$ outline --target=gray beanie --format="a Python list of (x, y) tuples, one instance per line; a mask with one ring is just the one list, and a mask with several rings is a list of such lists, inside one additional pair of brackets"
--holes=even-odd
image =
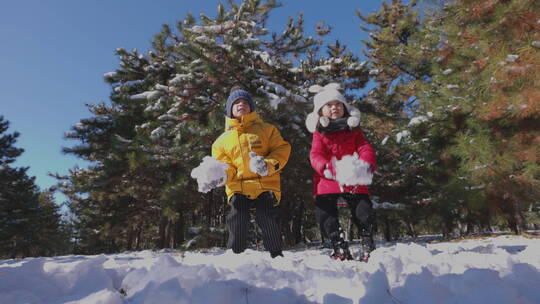
[(233, 91), (232, 91), (229, 96), (227, 100), (225, 110), (227, 118), (228, 117), (233, 117), (232, 114), (232, 107), (233, 103), (239, 99), (242, 99), (247, 100), (250, 106), (250, 111), (254, 111), (255, 107), (254, 103), (250, 94), (250, 93), (242, 89), (237, 89)]

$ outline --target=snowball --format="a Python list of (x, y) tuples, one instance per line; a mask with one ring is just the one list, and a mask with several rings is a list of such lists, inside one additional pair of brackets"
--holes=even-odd
[(217, 160), (210, 156), (205, 156), (203, 160), (199, 166), (195, 168), (191, 171), (191, 177), (197, 179), (199, 192), (207, 193), (214, 188), (219, 187), (225, 184), (227, 175), (226, 174), (227, 168), (228, 170), (228, 165), (221, 162)]
[(335, 161), (336, 179), (340, 185), (350, 186), (361, 185), (367, 185), (371, 184), (373, 175), (371, 171), (370, 164), (359, 158), (356, 152), (352, 155), (346, 155), (340, 160)]

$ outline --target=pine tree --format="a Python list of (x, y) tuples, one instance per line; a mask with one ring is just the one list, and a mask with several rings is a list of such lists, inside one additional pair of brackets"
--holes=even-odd
[(438, 21), (442, 36), (433, 80), (423, 89), (431, 94), (426, 94), (425, 110), (436, 112), (446, 122), (437, 126), (437, 131), (450, 137), (453, 143), (445, 152), (457, 161), (456, 176), (464, 181), (460, 186), (465, 185), (471, 199), (482, 206), (472, 205), (474, 216), (482, 217), (484, 210), (504, 216), (509, 228), (519, 234), (525, 227), (524, 212), (536, 204), (540, 195), (538, 130), (540, 108), (538, 99), (540, 50), (538, 46), (540, 23), (540, 4), (536, 1), (490, 1), (456, 1), (446, 6)]
[[(27, 175), (28, 167), (14, 168), (10, 166), (24, 151), (14, 146), (19, 133), (5, 134), (9, 126), (9, 122), (4, 120), (3, 116), (0, 116), (0, 257), (7, 258), (48, 255), (66, 252), (69, 248), (67, 241), (70, 237), (60, 233), (60, 219), (58, 208), (50, 197), (47, 201), (40, 199), (40, 192), (34, 182), (35, 178)], [(55, 244), (51, 244), (49, 240), (54, 240)]]
[(189, 225), (201, 225), (222, 228), (227, 208), (223, 191), (213, 191), (207, 195), (198, 193), (190, 172), (210, 150), (211, 144), (224, 129), (224, 104), (232, 85), (240, 84), (253, 94), (257, 109), (264, 119), (279, 126), (284, 137), (296, 148), (283, 175), (283, 214), (294, 213), (293, 223), (284, 225), (288, 243), (301, 241), (298, 236), (301, 230), (305, 202), (311, 201), (311, 192), (297, 190), (303, 183), (310, 190), (311, 170), (305, 156), (310, 141), (304, 126), (304, 114), (311, 110), (307, 90), (309, 84), (298, 58), (317, 51), (320, 42), (303, 35), (303, 16), (290, 20), (282, 34), (269, 33), (265, 26), (269, 12), (277, 6), (273, 0), (265, 2), (250, 0), (237, 5), (230, 1), (228, 9), (219, 4), (217, 16), (213, 18), (201, 14), (199, 21), (190, 15), (176, 24), (174, 29), (167, 25), (153, 38), (151, 50), (144, 54), (119, 48), (120, 68), (103, 76), (112, 86), (111, 105), (88, 105), (94, 117), (83, 120), (66, 135), (82, 143), (64, 150), (91, 162), (88, 169), (73, 169), (68, 176), (59, 176), (61, 189), (69, 197), (70, 207), (75, 215), (80, 250), (102, 251), (135, 248), (178, 247), (184, 239), (184, 233)]
[[(381, 74), (376, 79), (384, 84), (377, 87), (374, 96), (384, 104), (386, 100), (391, 100), (412, 101), (412, 107), (400, 112), (405, 122), (390, 125), (407, 135), (409, 145), (400, 147), (412, 152), (411, 157), (420, 161), (420, 172), (407, 168), (406, 172), (415, 172), (421, 179), (420, 197), (432, 202), (423, 210), (433, 215), (429, 221), (443, 223), (439, 228), (447, 235), (459, 228), (464, 233), (489, 230), (503, 219), (503, 224), (518, 233), (525, 229), (525, 212), (533, 212), (539, 194), (538, 171), (538, 145), (534, 144), (538, 136), (538, 111), (537, 94), (538, 80), (535, 73), (538, 60), (538, 4), (533, 1), (495, 1), (451, 1), (430, 14), (424, 14), (421, 19), (413, 18), (414, 23), (402, 15), (411, 9), (397, 0), (380, 13), (367, 17), (366, 21), (379, 25), (383, 29), (373, 35), (368, 47), (372, 49), (373, 63)], [(403, 28), (407, 29), (408, 40), (399, 39)], [(393, 168), (389, 172), (399, 172)]]
[[(437, 31), (422, 12), (417, 6), (416, 0), (406, 4), (402, 1), (394, 0), (391, 4), (383, 3), (380, 11), (364, 16), (358, 11), (358, 15), (364, 24), (361, 28), (369, 32), (370, 41), (364, 41), (369, 69), (374, 85), (365, 98), (365, 111), (368, 115), (367, 126), (372, 131), (373, 143), (378, 155), (379, 168), (372, 191), (378, 200), (406, 204), (406, 210), (379, 211), (379, 222), (386, 238), (406, 232), (413, 236), (425, 231), (419, 231), (420, 222), (432, 217), (433, 213), (442, 214), (444, 218), (452, 219), (450, 212), (433, 208), (437, 201), (447, 195), (440, 193), (440, 186), (446, 179), (438, 164), (438, 146), (431, 146), (425, 141), (424, 134), (427, 119), (432, 113), (421, 112), (421, 104), (419, 100), (418, 87), (430, 79), (432, 74), (432, 64), (430, 60), (434, 55), (438, 39)], [(402, 231), (392, 232), (395, 228)]]

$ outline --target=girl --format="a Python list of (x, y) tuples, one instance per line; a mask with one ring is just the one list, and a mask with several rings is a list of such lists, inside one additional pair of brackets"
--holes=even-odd
[(331, 83), (324, 87), (314, 86), (310, 87), (310, 92), (318, 92), (314, 98), (314, 111), (307, 116), (306, 126), (313, 135), (310, 157), (310, 161), (314, 170), (313, 187), (316, 209), (316, 216), (322, 233), (331, 240), (334, 251), (331, 256), (336, 259), (353, 259), (343, 235), (338, 219), (337, 202), (345, 201), (350, 208), (353, 223), (358, 227), (362, 238), (361, 252), (358, 256), (359, 260), (367, 262), (370, 252), (375, 249), (373, 237), (376, 228), (375, 217), (367, 185), (371, 183), (371, 177), (376, 168), (376, 159), (374, 150), (358, 126), (360, 112), (348, 104), (344, 97), (339, 91), (339, 84)]

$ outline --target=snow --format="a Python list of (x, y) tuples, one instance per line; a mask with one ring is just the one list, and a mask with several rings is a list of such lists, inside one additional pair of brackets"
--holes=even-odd
[(407, 137), (410, 136), (410, 131), (406, 130), (404, 130), (396, 134), (396, 139), (397, 143), (400, 143), (402, 139)]
[(154, 100), (161, 95), (161, 92), (156, 90), (152, 90), (154, 91), (148, 91), (138, 94), (132, 95), (130, 98), (133, 100), (142, 100), (146, 99), (150, 100)]
[(405, 209), (405, 205), (404, 204), (396, 203), (392, 203), (388, 202), (378, 203), (374, 200), (373, 201), (373, 208), (376, 209), (394, 209), (401, 210)]
[(198, 166), (191, 171), (191, 178), (197, 179), (198, 187), (198, 191), (204, 193), (208, 192), (214, 188), (224, 185), (227, 179), (227, 175), (226, 172), (228, 168), (227, 164), (221, 162), (210, 156), (205, 156), (199, 166)]
[(421, 115), (413, 118), (409, 121), (408, 126), (413, 126), (418, 125), (424, 122), (428, 121), (428, 117), (426, 116)]
[(334, 167), (336, 172), (336, 179), (340, 185), (348, 186), (363, 185), (370, 185), (372, 181), (373, 174), (371, 171), (369, 163), (359, 158), (358, 154), (356, 152), (352, 155), (347, 155), (343, 156), (340, 160), (335, 161)]
[(127, 139), (117, 134), (115, 135), (116, 139), (117, 139), (121, 142), (126, 143), (132, 143), (132, 140)]
[(219, 25), (214, 25), (202, 26), (198, 25), (191, 27), (191, 31), (195, 33), (204, 33), (217, 34), (231, 29), (234, 28), (234, 22), (230, 21), (228, 21), (224, 23)]
[(169, 114), (164, 114), (160, 116), (159, 115), (158, 120), (163, 121), (169, 120), (170, 121), (174, 121), (178, 120), (176, 116)]
[(507, 55), (506, 61), (509, 62), (515, 62), (519, 57), (519, 55), (512, 54), (508, 54), (510, 55)]
[(150, 132), (150, 138), (153, 140), (157, 140), (164, 136), (166, 133), (166, 131), (161, 127), (159, 127)]
[[(238, 255), (229, 250), (213, 250), (205, 252), (186, 252), (174, 250), (129, 252), (114, 254), (90, 256), (75, 255), (47, 258), (41, 257), (16, 260), (0, 260), (0, 303), (99, 303), (103, 304), (182, 303), (204, 304), (209, 303), (324, 303), (328, 304), (349, 303), (414, 303), (418, 304), (445, 303), (475, 304), (482, 303), (520, 303), (527, 304), (540, 302), (540, 262), (540, 239), (530, 239), (519, 236), (501, 236), (453, 242), (435, 243), (417, 242), (379, 243), (368, 263), (353, 261), (336, 261), (329, 258), (330, 249), (307, 249), (285, 250), (283, 258), (270, 259), (269, 253), (250, 249)], [(353, 253), (358, 249), (357, 245), (352, 245)]]
[(165, 92), (169, 92), (170, 90), (171, 89), (167, 86), (160, 84), (156, 84), (155, 87), (156, 90), (164, 91)]
[(118, 73), (116, 72), (108, 72), (103, 75), (103, 78), (107, 81), (116, 81), (116, 79), (118, 75)]
[(320, 65), (322, 66), (318, 66), (313, 69), (315, 71), (322, 71), (327, 72), (325, 71), (330, 71), (332, 67), (331, 65)]
[[(259, 87), (258, 91), (261, 92), (270, 98), (271, 105), (275, 110), (280, 103), (285, 103), (288, 97), (290, 99), (296, 102), (305, 103), (309, 101), (302, 96), (295, 94), (291, 91), (285, 88), (284, 86), (264, 78), (259, 78), (256, 82), (264, 84), (260, 87)], [(269, 90), (273, 90), (276, 94), (269, 92)], [(282, 98), (277, 95), (285, 96), (286, 98)]]
[(193, 75), (189, 74), (176, 74), (174, 78), (170, 80), (169, 79), (169, 84), (178, 86), (179, 85), (180, 85), (183, 80), (191, 77)]

